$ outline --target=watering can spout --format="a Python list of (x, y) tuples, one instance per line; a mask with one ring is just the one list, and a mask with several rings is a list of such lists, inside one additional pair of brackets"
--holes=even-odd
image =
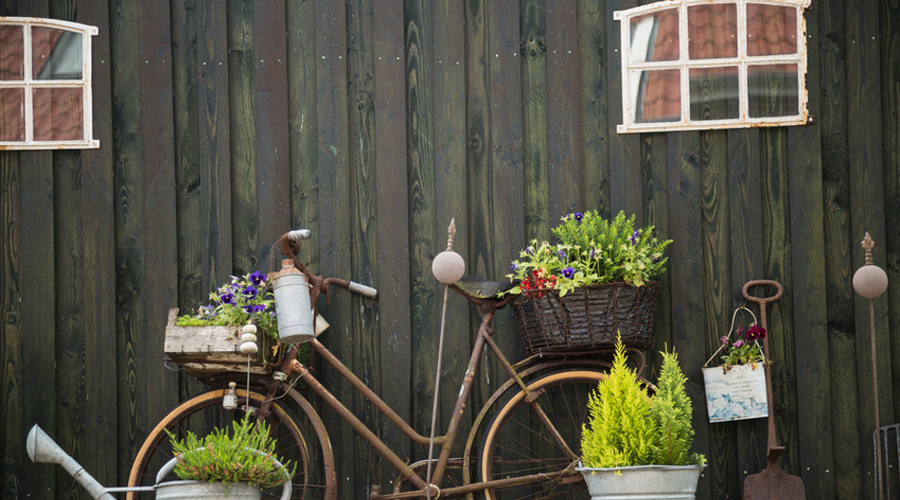
[(115, 500), (114, 496), (109, 493), (100, 483), (86, 472), (83, 467), (70, 456), (37, 425), (34, 425), (26, 438), (26, 451), (34, 463), (55, 463), (61, 466), (88, 491), (92, 498), (99, 500)]

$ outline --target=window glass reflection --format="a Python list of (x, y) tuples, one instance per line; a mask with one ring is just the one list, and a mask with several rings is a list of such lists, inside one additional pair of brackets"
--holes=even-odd
[(78, 33), (51, 28), (35, 26), (32, 30), (32, 63), (33, 79), (41, 80), (82, 79), (83, 71), (82, 48), (82, 34)]
[(630, 63), (679, 60), (678, 11), (674, 9), (669, 9), (641, 16), (637, 16), (631, 19), (631, 30), (630, 34), (631, 44), (629, 54)]
[(698, 68), (689, 70), (691, 103), (690, 108), (690, 118), (694, 121), (736, 119), (740, 117), (739, 83), (739, 73), (737, 65), (728, 67)]
[(797, 54), (797, 8), (765, 4), (748, 3), (747, 8), (747, 52), (749, 56), (757, 56)]
[(40, 88), (34, 89), (33, 100), (34, 124), (34, 141), (59, 141), (82, 140), (83, 136), (82, 97), (82, 89), (78, 88), (58, 87), (60, 88)]
[(798, 93), (799, 95), (798, 68), (796, 64), (781, 64), (779, 65), (752, 65), (748, 67), (749, 114), (751, 118), (799, 115)]
[(4, 25), (0, 25), (0, 81), (20, 81), (24, 79), (24, 34), (22, 26)]
[(20, 88), (0, 88), (0, 141), (25, 141), (24, 99), (24, 89)]
[(688, 42), (689, 58), (694, 60), (733, 57), (737, 57), (737, 10), (735, 4), (707, 4), (688, 7), (688, 32), (690, 36)]
[(636, 104), (634, 108), (635, 122), (639, 123), (654, 122), (665, 122), (680, 121), (681, 113), (680, 70), (653, 70), (635, 72), (634, 77), (640, 82), (638, 90), (635, 94), (636, 98)]

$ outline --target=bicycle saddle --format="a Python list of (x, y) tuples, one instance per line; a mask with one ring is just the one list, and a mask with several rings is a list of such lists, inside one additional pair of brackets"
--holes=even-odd
[(479, 299), (499, 299), (509, 290), (518, 284), (518, 280), (511, 282), (499, 282), (486, 280), (471, 276), (463, 276), (460, 280), (453, 284), (461, 291), (470, 296)]

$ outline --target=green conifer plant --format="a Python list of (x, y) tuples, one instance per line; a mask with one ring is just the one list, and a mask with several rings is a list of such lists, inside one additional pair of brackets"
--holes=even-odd
[(663, 353), (664, 362), (656, 392), (651, 396), (628, 365), (624, 346), (619, 338), (617, 342), (613, 366), (607, 378), (600, 381), (588, 399), (589, 421), (582, 428), (582, 465), (589, 468), (613, 468), (644, 465), (684, 465), (705, 463), (704, 456), (697, 454), (689, 455), (693, 437), (691, 422), (691, 404), (684, 388), (686, 380), (678, 364), (676, 354)]

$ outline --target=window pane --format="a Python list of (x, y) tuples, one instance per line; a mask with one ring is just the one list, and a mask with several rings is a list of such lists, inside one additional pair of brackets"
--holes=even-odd
[(24, 89), (20, 88), (5, 88), (0, 90), (0, 141), (25, 141), (25, 136)]
[(636, 93), (633, 93), (635, 100), (634, 110), (636, 123), (681, 121), (681, 111), (680, 70), (655, 70), (653, 71), (642, 71), (633, 73), (634, 81), (640, 82)]
[(83, 140), (82, 88), (36, 88), (33, 95), (34, 129), (34, 141), (52, 141)]
[(83, 79), (82, 41), (82, 34), (58, 29), (34, 26), (32, 30), (32, 52), (33, 78), (37, 80)]
[(631, 18), (631, 29), (630, 62), (670, 61), (679, 59), (678, 12), (674, 8)]
[(5, 25), (0, 25), (0, 80), (5, 81), (20, 81), (24, 80), (24, 34), (21, 26)]
[(737, 65), (728, 67), (698, 68), (690, 70), (690, 94), (691, 98), (690, 115), (692, 121), (733, 119), (740, 118), (739, 89), (739, 74)]
[(799, 83), (798, 76), (798, 66), (794, 64), (782, 64), (780, 65), (753, 65), (748, 67), (749, 114), (751, 118), (783, 116), (793, 116), (799, 114), (798, 94)]
[(786, 7), (774, 5), (749, 3), (747, 7), (747, 50), (749, 56), (797, 54), (797, 9), (793, 7)]
[(688, 30), (690, 37), (688, 42), (689, 58), (694, 60), (699, 59), (737, 57), (737, 12), (735, 4), (707, 4), (688, 7)]

